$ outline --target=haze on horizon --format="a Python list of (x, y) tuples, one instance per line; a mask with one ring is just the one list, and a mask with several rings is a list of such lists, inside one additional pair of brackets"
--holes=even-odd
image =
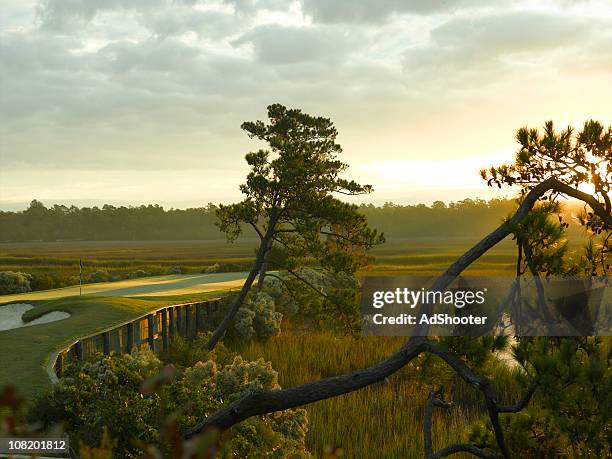
[(56, 203), (84, 205), (158, 203), (168, 207), (189, 207), (240, 199), (238, 188), (247, 171), (244, 154), (260, 147), (240, 130), (241, 121), (265, 118), (267, 104), (277, 102), (334, 120), (344, 152), (341, 159), (350, 165), (347, 177), (375, 186), (375, 193), (359, 201), (410, 203), (496, 196), (478, 176), (478, 168), (512, 160), (514, 130), (525, 124), (541, 126), (545, 120), (579, 126), (590, 117), (610, 124), (612, 100), (612, 3), (605, 1), (557, 0), (489, 3), (475, 0), (428, 1), (374, 0), (235, 0), (215, 1), (193, 0), (4, 0), (0, 8), (0, 209), (23, 209), (34, 197), (48, 205)]

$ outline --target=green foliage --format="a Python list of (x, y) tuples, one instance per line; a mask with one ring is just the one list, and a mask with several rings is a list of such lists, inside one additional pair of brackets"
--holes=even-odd
[[(532, 261), (538, 272), (547, 276), (556, 275), (572, 275), (577, 273), (580, 269), (577, 261), (571, 258), (568, 249), (568, 242), (566, 238), (566, 228), (570, 225), (564, 222), (561, 216), (561, 205), (555, 201), (545, 201), (537, 204), (528, 215), (524, 217), (520, 223), (514, 226), (513, 230), (514, 238), (518, 244), (522, 244), (521, 251), (522, 253), (527, 245)], [(523, 274), (528, 271), (528, 257), (526, 256), (521, 259), (520, 269)]]
[(21, 272), (5, 271), (0, 271), (0, 294), (19, 293), (23, 293), (31, 291), (31, 286), (32, 276), (29, 274)]
[(260, 341), (265, 341), (270, 338), (279, 334), (281, 329), (282, 313), (276, 311), (275, 304), (275, 300), (268, 294), (264, 292), (259, 292), (250, 295), (243, 307), (239, 309), (229, 330), (227, 339), (242, 342), (247, 342), (252, 339), (256, 339)]
[(111, 280), (111, 276), (110, 275), (107, 271), (103, 270), (98, 270), (88, 275), (85, 282), (90, 283), (103, 282), (107, 282)]
[[(157, 205), (145, 205), (134, 207), (115, 207), (107, 204), (100, 208), (82, 208), (53, 205), (45, 208), (45, 216), (34, 215), (28, 210), (15, 212), (9, 211), (0, 211), (0, 241), (5, 242), (19, 242), (30, 241), (40, 247), (40, 240), (59, 241), (123, 241), (131, 241), (138, 246), (138, 241), (149, 241), (154, 246), (158, 240), (175, 241), (213, 240), (219, 237), (214, 206), (192, 209), (164, 209)], [(358, 209), (367, 219), (372, 227), (380, 229), (389, 237), (458, 236), (466, 237), (487, 228), (492, 228), (498, 224), (499, 218), (508, 213), (513, 206), (513, 200), (495, 199), (488, 201), (470, 198), (446, 204), (439, 201), (430, 206), (423, 204), (401, 205), (388, 202), (381, 206), (370, 204), (360, 204)], [(173, 257), (168, 257), (167, 262), (171, 265)], [(131, 253), (138, 258), (142, 253)]]
[(126, 276), (130, 279), (134, 279), (144, 277), (151, 276), (151, 273), (149, 273), (141, 269), (131, 272)]
[[(522, 370), (517, 379), (526, 387), (529, 380), (538, 379), (540, 384), (533, 406), (520, 413), (504, 415), (502, 419), (510, 448), (514, 453), (522, 457), (551, 457), (564, 456), (597, 458), (610, 456), (612, 432), (611, 416), (612, 404), (612, 373), (610, 369), (611, 347), (612, 342), (609, 338), (591, 337), (553, 338), (539, 337), (535, 338), (521, 337), (513, 348), (514, 355)], [(492, 434), (486, 426), (480, 425), (472, 427), (471, 437), (474, 442), (493, 445)]]
[(220, 265), (217, 263), (204, 267), (201, 272), (206, 274), (220, 272)]
[(212, 239), (218, 236), (218, 232), (214, 225), (216, 207), (210, 204), (205, 207), (197, 208), (164, 210), (160, 205), (122, 206), (118, 207), (107, 204), (101, 207), (83, 207), (56, 205), (47, 207), (39, 201), (33, 200), (25, 211), (17, 212), (0, 211), (0, 240), (5, 242), (86, 240), (95, 241), (112, 240), (116, 241), (137, 240), (177, 240)]
[(438, 338), (438, 341), (457, 356), (463, 358), (475, 371), (482, 371), (486, 364), (499, 352), (505, 351), (509, 343), (509, 336), (498, 335), (496, 336), (480, 336), (476, 337), (464, 336), (448, 336)]
[[(606, 127), (598, 121), (590, 120), (584, 123), (582, 130), (576, 132), (571, 126), (557, 132), (552, 121), (546, 122), (542, 133), (536, 128), (523, 127), (517, 131), (516, 140), (520, 145), (513, 164), (481, 170), (481, 175), (491, 186), (518, 185), (522, 197), (545, 179), (554, 178), (566, 185), (578, 189), (583, 187), (592, 188), (592, 195), (609, 214), (612, 209), (612, 205), (609, 195), (612, 184), (612, 127)], [(591, 237), (580, 264), (586, 275), (607, 274), (610, 232), (601, 218), (585, 208), (578, 220)], [(546, 232), (554, 238), (555, 228), (550, 221), (547, 226), (540, 221), (539, 232)], [(557, 201), (559, 192), (552, 190), (541, 197), (542, 201)], [(547, 263), (539, 265), (541, 269), (548, 270)], [(528, 238), (537, 241), (537, 232)], [(559, 218), (560, 226), (568, 226)], [(552, 266), (553, 271), (560, 267)]]
[[(98, 360), (70, 366), (66, 376), (35, 404), (30, 414), (31, 419), (41, 422), (47, 428), (61, 421), (75, 443), (81, 442), (87, 451), (109, 442), (105, 438), (106, 432), (117, 443), (112, 457), (138, 457), (143, 449), (155, 448), (166, 456), (171, 445), (166, 434), (170, 430), (179, 434), (224, 404), (254, 389), (279, 389), (277, 374), (263, 359), (252, 362), (235, 355), (229, 364), (227, 352), (218, 359), (215, 353), (196, 355), (204, 358), (186, 367), (163, 366), (161, 361), (147, 348), (122, 356), (99, 356)], [(229, 435), (221, 440), (222, 456), (228, 454), (239, 457), (307, 457), (304, 447), (307, 421), (305, 411), (296, 409), (250, 419), (230, 430)], [(183, 364), (196, 356), (192, 354), (181, 359)], [(204, 346), (195, 346), (203, 352)]]
[(278, 277), (271, 277), (266, 280), (265, 290), (274, 298), (279, 309), (291, 315), (298, 315), (305, 319), (314, 321), (325, 327), (331, 327), (348, 332), (357, 332), (361, 324), (360, 307), (360, 284), (355, 276), (342, 271), (336, 272), (320, 268), (300, 267), (291, 275), (284, 272), (279, 273)]

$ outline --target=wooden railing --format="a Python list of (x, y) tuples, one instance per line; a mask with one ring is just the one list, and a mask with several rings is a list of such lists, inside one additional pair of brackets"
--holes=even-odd
[(66, 347), (54, 353), (51, 357), (47, 366), (47, 372), (52, 382), (56, 383), (61, 376), (67, 364), (75, 360), (83, 360), (96, 353), (110, 354), (112, 352), (121, 354), (130, 352), (134, 347), (147, 346), (156, 351), (168, 351), (170, 341), (178, 335), (188, 338), (194, 337), (198, 332), (204, 329), (205, 319), (215, 312), (219, 305), (220, 298), (210, 300), (166, 306), (131, 320), (96, 333), (79, 338)]

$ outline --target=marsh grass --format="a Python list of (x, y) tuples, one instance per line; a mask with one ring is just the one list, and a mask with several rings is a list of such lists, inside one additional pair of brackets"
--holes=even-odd
[[(480, 393), (462, 381), (436, 357), (422, 355), (405, 368), (384, 381), (354, 392), (308, 405), (309, 421), (307, 448), (317, 457), (322, 457), (328, 448), (342, 448), (345, 458), (421, 458), (423, 454), (423, 418), (425, 401), (430, 391), (441, 386), (446, 388), (446, 396), (455, 403), (449, 411), (435, 409), (432, 430), (435, 448), (441, 448), (449, 444), (466, 440), (468, 426), (474, 421), (487, 418)], [(282, 334), (264, 343), (252, 342), (236, 349), (245, 357), (251, 359), (263, 358), (270, 361), (279, 374), (279, 381), (282, 387), (290, 387), (314, 380), (363, 368), (385, 358), (404, 343), (405, 338), (391, 337), (366, 337), (338, 336), (329, 331), (300, 330), (285, 322)], [(486, 370), (493, 378), (503, 401), (517, 401), (521, 391), (508, 368), (493, 359)]]
[[(229, 244), (224, 239), (201, 241), (86, 241), (50, 242), (0, 243), (0, 271), (20, 271), (34, 275), (33, 289), (40, 290), (65, 287), (78, 284), (79, 258), (84, 262), (84, 280), (97, 271), (106, 271), (110, 278), (125, 278), (135, 271), (141, 270), (151, 275), (164, 275), (173, 267), (179, 267), (184, 274), (198, 273), (208, 266), (220, 263), (222, 270), (241, 271), (252, 261), (257, 240), (246, 239)], [(409, 238), (405, 239), (392, 239), (371, 251), (375, 259), (373, 265), (361, 270), (360, 275), (431, 275), (441, 273), (457, 258), (476, 241), (471, 238)], [(511, 243), (503, 243), (484, 256), (471, 267), (468, 274), (479, 275), (506, 275), (512, 273), (515, 250)]]

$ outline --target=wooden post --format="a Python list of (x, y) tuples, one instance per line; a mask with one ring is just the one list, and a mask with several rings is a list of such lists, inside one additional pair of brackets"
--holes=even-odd
[(154, 351), (154, 316), (151, 314), (147, 316), (148, 334), (147, 341), (148, 339), (148, 344), (152, 351), (153, 349)]
[(106, 355), (110, 354), (110, 336), (108, 331), (102, 333), (103, 343), (103, 353)]
[(185, 307), (185, 337), (188, 339), (192, 338), (191, 337), (191, 325), (192, 321), (191, 312), (191, 307), (188, 303)]
[(81, 342), (79, 341), (78, 340), (75, 344), (75, 348), (76, 356), (78, 360), (82, 361), (84, 357), (83, 352), (83, 347)]
[(169, 316), (169, 333), (170, 339), (173, 339), (175, 335), (175, 309), (176, 308), (172, 307), (167, 308), (167, 309)]
[(183, 322), (183, 311), (181, 306), (177, 306), (179, 307), (176, 307), (177, 317), (176, 323), (177, 334), (182, 335), (183, 333), (183, 326), (182, 328)]
[(161, 313), (162, 313), (162, 341), (163, 351), (167, 353), (169, 349), (169, 345), (168, 326), (167, 313), (168, 311), (164, 309)]
[(211, 302), (209, 301), (208, 300), (205, 304), (205, 313), (207, 318), (210, 317), (211, 313), (211, 309), (210, 311), (211, 306)]
[(203, 329), (202, 312), (202, 304), (201, 302), (196, 304), (196, 334), (202, 330)]
[(132, 350), (134, 346), (134, 323), (133, 322), (127, 324), (127, 353), (131, 353)]
[(56, 361), (56, 373), (58, 377), (61, 377), (64, 371), (65, 365), (65, 360), (66, 354), (65, 352), (61, 352), (58, 356), (58, 361)]

